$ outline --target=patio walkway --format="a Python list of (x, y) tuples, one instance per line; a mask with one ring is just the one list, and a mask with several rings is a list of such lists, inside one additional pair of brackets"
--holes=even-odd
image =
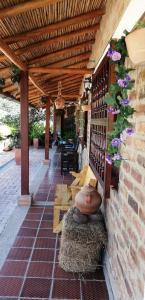
[(59, 154), (55, 153), (51, 162), (51, 165), (39, 188), (35, 198), (35, 205), (40, 201), (44, 204), (40, 206), (32, 206), (29, 210), (18, 233), (14, 243), (0, 272), (0, 299), (15, 300), (44, 299), (83, 300), (108, 300), (108, 295), (102, 269), (99, 265), (95, 274), (87, 274), (82, 276), (82, 274), (66, 273), (58, 266), (58, 257), (60, 236), (52, 233), (53, 206), (48, 206), (54, 198), (54, 191), (56, 183), (70, 183), (72, 179), (70, 176), (60, 176)]
[[(0, 234), (1, 234), (5, 227), (9, 218), (17, 205), (17, 199), (19, 195), (20, 197), (20, 186), (21, 170), (20, 166), (16, 165), (16, 164), (13, 158), (14, 158), (14, 152), (12, 151), (10, 152), (6, 152), (8, 153), (2, 152), (0, 154)], [(30, 188), (32, 185), (34, 180), (37, 175), (37, 174), (42, 166), (42, 162), (44, 158), (44, 149), (34, 150), (36, 149), (31, 148), (29, 152), (30, 152), (30, 170), (29, 174), (30, 180)], [(52, 153), (52, 151), (50, 151), (50, 156)]]

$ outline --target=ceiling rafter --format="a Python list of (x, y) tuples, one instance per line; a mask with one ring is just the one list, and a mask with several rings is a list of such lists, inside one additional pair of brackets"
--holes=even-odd
[[(0, 50), (7, 56), (9, 60), (13, 63), (19, 68), (24, 71), (27, 71), (28, 69), (26, 64), (22, 62), (20, 58), (15, 55), (15, 54), (3, 40), (0, 40)], [(29, 75), (29, 78), (30, 80), (36, 88), (40, 90), (42, 94), (45, 94), (45, 92), (37, 82), (35, 78)]]
[(15, 5), (7, 8), (4, 8), (0, 9), (0, 19), (2, 19), (6, 17), (11, 17), (18, 14), (25, 12), (29, 10), (32, 10), (46, 6), (50, 4), (54, 4), (58, 2), (60, 2), (63, 0), (36, 0), (34, 1), (28, 1), (18, 4)]
[(81, 29), (65, 34), (52, 38), (51, 38), (47, 40), (40, 41), (36, 43), (31, 44), (25, 47), (23, 47), (15, 51), (15, 53), (19, 55), (22, 54), (29, 52), (31, 52), (33, 50), (43, 48), (45, 47), (54, 45), (58, 43), (58, 42), (62, 42), (67, 41), (73, 38), (74, 39), (79, 37), (84, 34), (93, 33), (94, 33), (98, 30), (99, 26), (100, 25), (93, 25), (86, 28), (82, 29)]
[(34, 37), (38, 37), (42, 35), (43, 34), (52, 33), (52, 31), (61, 30), (59, 29), (63, 28), (81, 23), (88, 20), (96, 18), (98, 16), (103, 16), (101, 15), (105, 14), (105, 9), (97, 9), (90, 12), (85, 13), (71, 18), (57, 22), (58, 23), (53, 23), (43, 27), (22, 33), (6, 38), (5, 41), (9, 44), (14, 43), (18, 41), (22, 41), (30, 39), (34, 39)]
[(66, 68), (61, 68), (45, 67), (30, 67), (29, 70), (30, 73), (42, 73), (40, 74), (46, 73), (55, 74), (59, 73), (64, 74), (83, 74), (81, 75), (88, 73), (86, 74), (91, 74), (93, 70), (85, 68), (84, 69)]

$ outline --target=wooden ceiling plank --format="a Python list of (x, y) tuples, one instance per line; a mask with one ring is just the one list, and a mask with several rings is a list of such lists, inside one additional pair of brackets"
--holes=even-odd
[(17, 55), (24, 54), (31, 51), (35, 49), (38, 49), (46, 47), (51, 45), (51, 46), (56, 44), (56, 43), (64, 41), (68, 41), (68, 40), (73, 38), (74, 39), (79, 37), (84, 34), (92, 33), (97, 31), (99, 27), (99, 25), (93, 25), (84, 29), (80, 29), (69, 33), (65, 34), (52, 38), (51, 38), (47, 40), (40, 41), (36, 43), (31, 44), (25, 47), (23, 47), (15, 51), (15, 52)]
[[(3, 40), (0, 40), (0, 50), (7, 56), (9, 60), (13, 63), (21, 70), (26, 71), (27, 69), (27, 65), (21, 61), (22, 60), (18, 57), (16, 55)], [(42, 94), (45, 94), (45, 92), (41, 87), (38, 83), (37, 85), (36, 79), (29, 75), (29, 78), (35, 87), (40, 90)]]
[[(65, 98), (69, 98), (67, 99), (71, 98), (75, 98), (79, 97), (79, 92), (78, 94), (66, 95), (64, 93), (63, 97)], [(50, 96), (53, 98), (55, 98), (59, 95), (57, 94), (52, 94)]]
[(30, 73), (37, 73), (44, 74), (42, 73), (58, 74), (56, 73), (61, 74), (59, 73), (64, 74), (83, 74), (81, 75), (86, 74), (92, 74), (92, 70), (90, 69), (85, 68), (83, 69), (64, 68), (60, 68), (44, 67), (30, 67), (29, 70)]
[(71, 51), (75, 51), (80, 50), (86, 47), (88, 47), (92, 45), (94, 43), (95, 39), (93, 39), (82, 43), (82, 42), (79, 44), (69, 47), (68, 47), (64, 49), (55, 51), (51, 53), (43, 55), (44, 56), (35, 57), (37, 58), (31, 59), (29, 61), (29, 65), (34, 63), (39, 62), (39, 63), (43, 60), (50, 59), (50, 60), (55, 58), (58, 57), (62, 56), (71, 52)]
[(31, 10), (39, 8), (46, 6), (50, 4), (54, 4), (58, 2), (60, 2), (63, 0), (37, 0), (33, 1), (28, 1), (18, 4), (15, 5), (11, 7), (5, 8), (0, 9), (0, 19), (6, 18), (7, 17), (11, 17), (18, 14), (25, 12), (29, 10)]
[(22, 41), (30, 39), (34, 39), (34, 37), (38, 37), (42, 35), (43, 34), (52, 33), (52, 31), (55, 31), (60, 29), (63, 28), (81, 23), (88, 20), (95, 18), (98, 16), (101, 16), (105, 14), (105, 9), (97, 9), (90, 12), (85, 13), (65, 20), (60, 21), (56, 23), (53, 23), (43, 27), (26, 32), (18, 34), (17, 35), (6, 38), (5, 41), (9, 44), (14, 43), (18, 41)]

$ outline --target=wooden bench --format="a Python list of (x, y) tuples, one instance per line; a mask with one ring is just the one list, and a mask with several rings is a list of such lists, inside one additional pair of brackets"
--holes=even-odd
[(69, 187), (65, 184), (57, 184), (56, 187), (55, 198), (54, 205), (53, 224), (53, 232), (58, 234), (61, 230), (62, 225), (62, 221), (60, 221), (60, 217), (61, 211), (68, 211), (69, 208), (73, 206), (74, 202), (75, 196), (78, 193), (82, 186), (87, 185), (91, 185), (96, 188), (97, 180), (95, 176), (90, 167), (91, 166), (85, 166), (83, 170), (79, 173), (74, 172), (70, 172), (75, 178), (75, 179)]

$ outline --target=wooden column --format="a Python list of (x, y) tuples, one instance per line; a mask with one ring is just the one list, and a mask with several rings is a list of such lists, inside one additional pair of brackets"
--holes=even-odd
[(55, 107), (54, 105), (54, 109), (53, 122), (53, 138), (55, 142), (56, 136), (56, 112)]
[(49, 136), (50, 120), (50, 99), (48, 98), (46, 105), (46, 120), (45, 135), (45, 161), (48, 161), (49, 159)]
[(28, 133), (29, 120), (28, 111), (28, 72), (26, 71), (21, 71), (20, 90), (20, 104), (21, 124), (21, 195), (29, 195), (29, 152)]

